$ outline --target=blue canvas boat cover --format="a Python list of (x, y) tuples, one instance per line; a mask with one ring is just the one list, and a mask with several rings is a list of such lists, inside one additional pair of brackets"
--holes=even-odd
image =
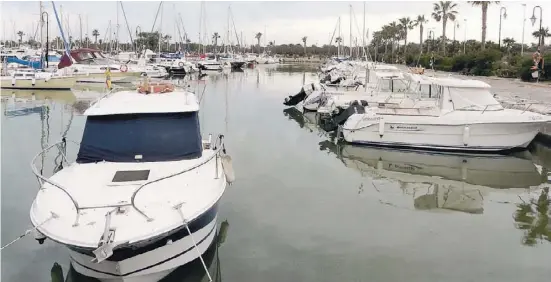
[(198, 116), (197, 112), (177, 113), (125, 114), (118, 115), (88, 116), (86, 123), (80, 148), (77, 157), (77, 163), (85, 163), (105, 161), (112, 162), (149, 162), (172, 161), (199, 158), (202, 154), (202, 144)]

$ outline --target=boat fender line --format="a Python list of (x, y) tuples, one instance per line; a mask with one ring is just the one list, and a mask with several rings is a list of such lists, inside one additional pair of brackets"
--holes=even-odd
[(36, 82), (36, 78), (34, 76), (31, 81), (32, 86), (35, 86)]
[(385, 123), (383, 118), (379, 119), (379, 124), (378, 129), (380, 138), (382, 138), (384, 134)]
[(468, 125), (465, 125), (463, 132), (463, 142), (464, 146), (468, 146), (468, 144), (470, 136), (470, 129)]
[(207, 266), (200, 251), (198, 247), (195, 239), (191, 231), (190, 230), (188, 222), (185, 217), (183, 213), (181, 208), (183, 204), (184, 203), (180, 203), (173, 207), (179, 212), (179, 213), (186, 229), (194, 245), (194, 247), (197, 252), (203, 267), (208, 277), (209, 281), (209, 282), (213, 282)]
[(0, 248), (0, 252), (7, 247), (20, 240), (28, 235), (32, 233), (35, 233), (35, 239), (38, 240), (39, 244), (43, 244), (43, 243), (46, 238), (42, 233), (37, 230), (40, 227), (49, 221), (49, 220), (58, 218), (59, 216), (53, 212), (49, 212), (52, 214), (50, 216), (41, 223), (32, 228), (27, 230), (22, 234), (15, 239)]
[(11, 83), (13, 87), (14, 86), (15, 86), (16, 81), (15, 77), (12, 77)]

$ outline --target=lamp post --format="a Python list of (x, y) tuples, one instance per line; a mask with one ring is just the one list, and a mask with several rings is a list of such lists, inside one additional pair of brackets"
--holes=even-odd
[(498, 36), (499, 44), (499, 48), (501, 48), (501, 32), (502, 18), (505, 19), (506, 19), (507, 15), (507, 11), (505, 7), (501, 7), (500, 10), (500, 14), (499, 31), (499, 38)]
[(542, 50), (541, 50), (543, 46), (542, 42), (543, 37), (542, 30), (542, 8), (538, 5), (533, 8), (533, 14), (531, 18), (530, 19), (532, 23), (532, 26), (534, 26), (536, 20), (535, 13), (536, 8), (539, 8), (540, 12), (540, 16), (539, 21), (540, 19), (539, 26), (539, 30), (538, 28), (539, 34), (539, 38), (538, 45), (541, 53)]
[(464, 25), (464, 37), (463, 50), (463, 54), (467, 53), (466, 52), (466, 35), (467, 27), (466, 29), (467, 25), (467, 19), (464, 19), (465, 24)]
[(525, 34), (525, 30), (526, 14), (525, 16), (526, 8), (526, 4), (523, 3), (522, 6), (524, 7), (523, 12), (523, 28), (522, 32), (521, 49), (521, 56), (523, 56), (524, 50), (524, 44)]
[(455, 43), (456, 39), (456, 28), (459, 28), (459, 23), (454, 23), (454, 29), (453, 40)]
[[(434, 33), (432, 29), (432, 28), (428, 30), (428, 36), (429, 42), (427, 42), (427, 53), (430, 52), (431, 42), (430, 40), (432, 39), (433, 41), (434, 37)], [(431, 35), (432, 33), (432, 37)]]

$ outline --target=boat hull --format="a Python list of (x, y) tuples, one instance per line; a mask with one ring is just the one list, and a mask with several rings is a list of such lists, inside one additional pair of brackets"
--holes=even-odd
[(430, 149), (458, 151), (505, 151), (517, 148), (526, 148), (542, 128), (542, 122), (510, 123), (494, 123), (460, 124), (452, 125), (438, 124), (390, 122), (375, 123), (352, 131), (348, 126), (352, 125), (349, 119), (342, 128), (343, 138), (350, 143), (384, 146)]
[(67, 78), (53, 78), (48, 80), (40, 79), (33, 80), (29, 79), (17, 79), (5, 78), (0, 81), (0, 88), (5, 89), (28, 90), (69, 90), (75, 85), (76, 79), (75, 77), (71, 77)]
[[(107, 260), (97, 263), (91, 261), (95, 258), (86, 252), (69, 247), (70, 252), (71, 264), (75, 270), (83, 275), (96, 278), (103, 282), (126, 281), (136, 282), (157, 281), (169, 274), (177, 268), (198, 258), (200, 254), (204, 254), (215, 238), (217, 221), (217, 207), (215, 206), (190, 224), (193, 240), (183, 225), (177, 231), (157, 239), (152, 243), (138, 247), (131, 247), (126, 250), (115, 250), (113, 255)], [(194, 240), (197, 245), (196, 250)]]
[(201, 70), (206, 71), (218, 71), (222, 69), (222, 66), (219, 64), (198, 64), (198, 68)]
[(245, 63), (244, 61), (235, 61), (231, 62), (231, 68), (234, 69), (240, 69), (244, 67)]

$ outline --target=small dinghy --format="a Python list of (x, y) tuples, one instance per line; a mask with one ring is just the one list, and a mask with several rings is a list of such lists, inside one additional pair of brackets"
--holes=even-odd
[[(107, 94), (95, 102), (84, 114), (87, 118), (82, 139), (77, 150), (68, 150), (67, 145), (74, 144), (66, 140), (50, 146), (34, 158), (32, 168), (41, 186), (30, 210), (30, 218), (37, 231), (35, 237), (41, 244), (46, 238), (68, 247), (72, 266), (79, 273), (105, 281), (158, 281), (176, 268), (201, 257), (215, 237), (216, 231), (218, 204), (227, 186), (234, 178), (230, 157), (226, 153), (222, 134), (215, 138), (202, 139), (200, 130), (197, 98), (194, 94), (155, 84), (149, 91), (125, 91)], [(63, 165), (50, 177), (42, 176), (42, 169), (35, 166), (34, 161), (51, 149), (57, 149), (63, 157)], [(69, 159), (77, 152), (75, 162)]]

